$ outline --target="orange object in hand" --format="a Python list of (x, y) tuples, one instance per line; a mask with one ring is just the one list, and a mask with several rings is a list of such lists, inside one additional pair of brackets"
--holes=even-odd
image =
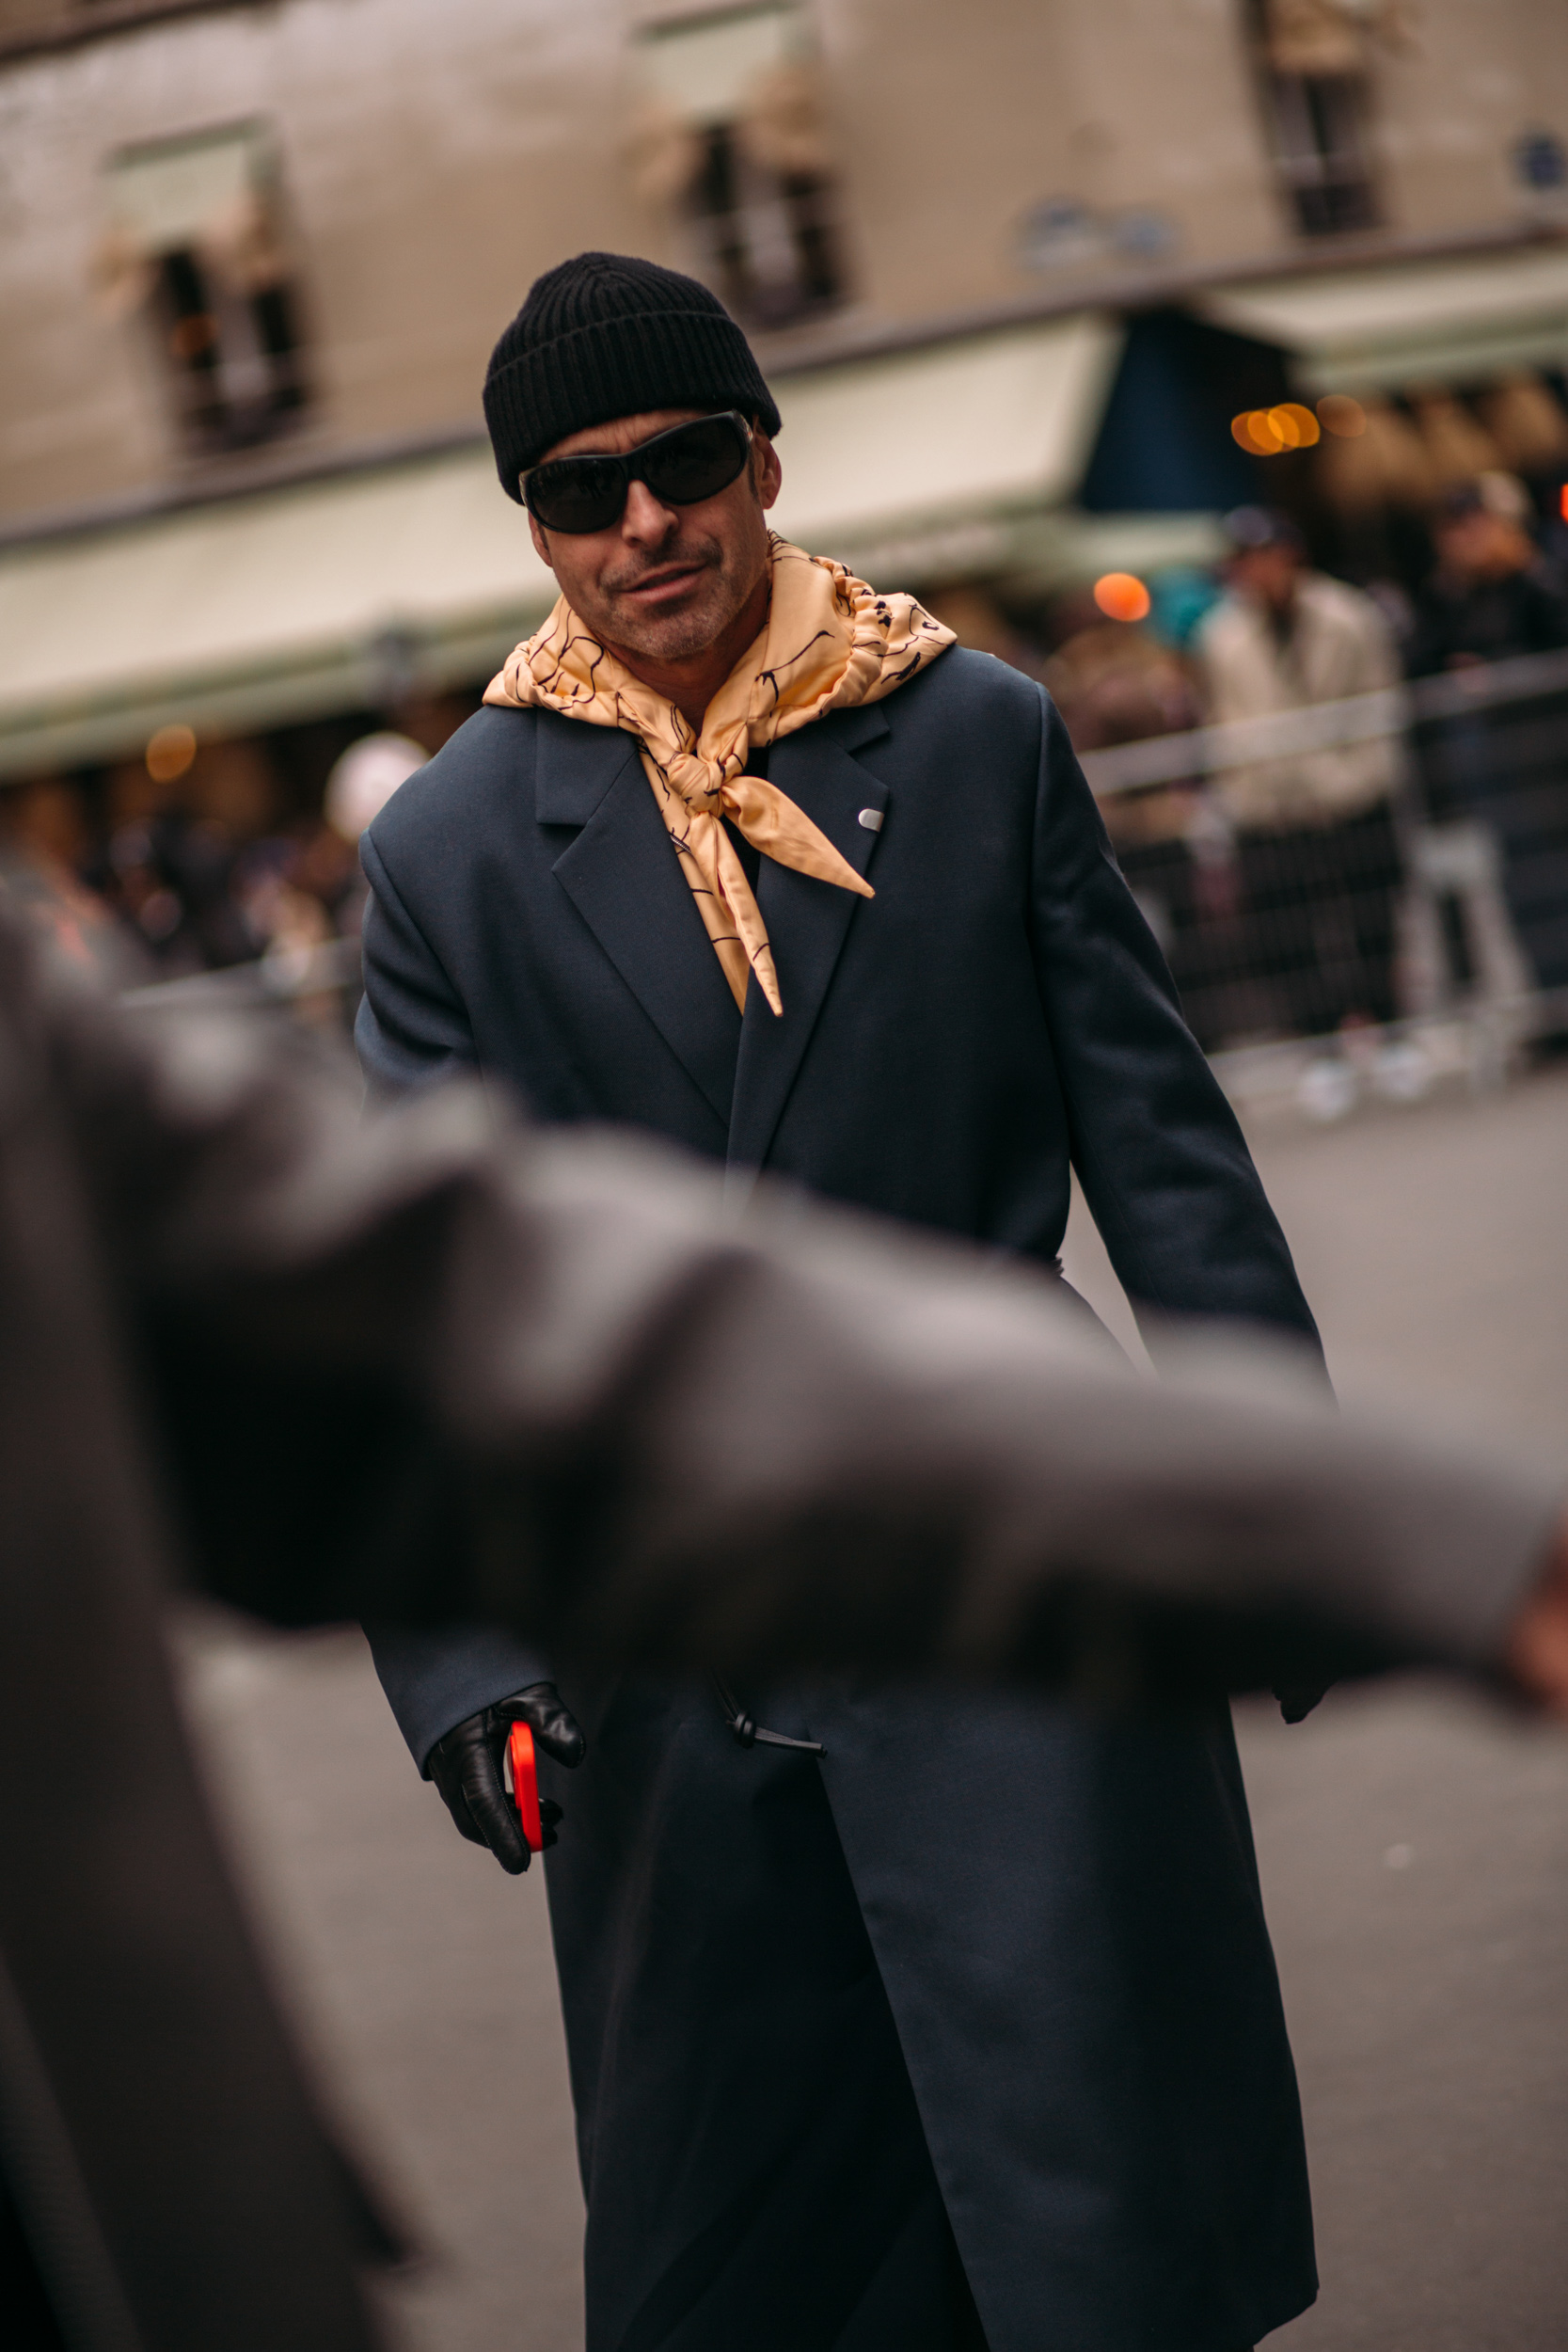
[(515, 1799), (524, 1837), (531, 1852), (542, 1852), (545, 1843), (539, 1799), (535, 1748), (531, 1729), (523, 1723), (514, 1723), (510, 1729), (507, 1753), (510, 1790)]

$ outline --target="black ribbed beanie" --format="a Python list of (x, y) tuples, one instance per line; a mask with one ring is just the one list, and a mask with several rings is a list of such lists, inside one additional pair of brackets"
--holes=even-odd
[(780, 430), (780, 415), (740, 328), (713, 293), (696, 280), (641, 259), (590, 250), (540, 276), (492, 353), (483, 395), (500, 485), (520, 504), (518, 475), (559, 440), (577, 431), (625, 416), (671, 407), (736, 408), (757, 420), (770, 437)]

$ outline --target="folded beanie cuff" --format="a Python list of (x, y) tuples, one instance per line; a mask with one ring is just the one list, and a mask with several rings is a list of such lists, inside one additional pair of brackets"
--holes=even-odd
[(769, 437), (780, 430), (780, 414), (742, 331), (714, 297), (706, 296), (712, 307), (634, 307), (545, 333), (517, 346), (515, 328), (498, 348), (483, 396), (500, 486), (520, 504), (519, 476), (557, 442), (574, 433), (627, 415), (672, 407), (735, 408), (755, 418)]

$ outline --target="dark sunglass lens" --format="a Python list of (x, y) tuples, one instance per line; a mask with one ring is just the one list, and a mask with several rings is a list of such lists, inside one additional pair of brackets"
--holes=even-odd
[(527, 478), (527, 505), (545, 527), (569, 533), (584, 533), (608, 528), (619, 518), (625, 503), (626, 477), (621, 463), (612, 457), (587, 456), (559, 460), (534, 469)]
[(716, 495), (738, 476), (746, 455), (745, 435), (727, 416), (697, 421), (670, 432), (646, 454), (644, 479), (655, 497), (673, 505), (691, 504)]

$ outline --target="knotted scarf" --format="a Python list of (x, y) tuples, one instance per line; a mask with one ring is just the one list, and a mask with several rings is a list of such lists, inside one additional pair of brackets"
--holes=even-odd
[(539, 707), (633, 734), (668, 832), (736, 1004), (742, 1008), (752, 974), (775, 1015), (784, 1009), (770, 947), (758, 906), (723, 820), (727, 817), (747, 842), (777, 862), (870, 898), (874, 893), (810, 818), (773, 784), (745, 772), (750, 750), (799, 730), (828, 712), (881, 700), (952, 644), (955, 636), (908, 595), (881, 596), (832, 560), (812, 556), (776, 536), (771, 536), (772, 593), (768, 621), (706, 708), (699, 736), (673, 704), (633, 676), (611, 652), (590, 634), (562, 597), (540, 629), (516, 648), (483, 696), (488, 705)]

